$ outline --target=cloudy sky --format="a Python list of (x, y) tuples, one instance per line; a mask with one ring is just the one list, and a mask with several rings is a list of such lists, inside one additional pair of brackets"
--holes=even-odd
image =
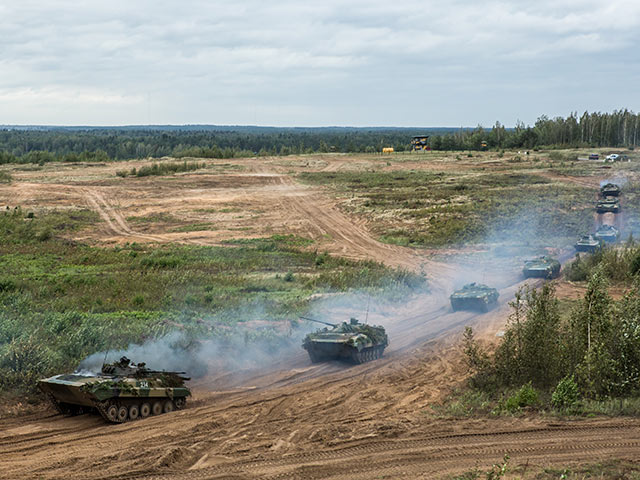
[(383, 0), (313, 1), (290, 0), (182, 1), (111, 0), (106, 1), (3, 0), (0, 4), (0, 124), (113, 125), (144, 124), (246, 124), (286, 126), (352, 125), (357, 126), (490, 126), (498, 120), (511, 127), (518, 119), (531, 124), (541, 114), (565, 116), (572, 111), (608, 111), (620, 108), (640, 109), (640, 0), (439, 1)]

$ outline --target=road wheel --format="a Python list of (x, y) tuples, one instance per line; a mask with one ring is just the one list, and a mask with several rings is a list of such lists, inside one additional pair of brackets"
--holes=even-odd
[(117, 415), (117, 421), (121, 423), (125, 422), (127, 420), (128, 416), (128, 408), (125, 406), (121, 406), (118, 408)]
[(361, 364), (363, 362), (362, 353), (355, 350), (352, 354), (352, 358), (353, 362), (357, 364)]
[(152, 406), (152, 411), (153, 415), (160, 415), (163, 411), (163, 406), (161, 402), (159, 401), (155, 401)]
[(147, 402), (145, 402), (141, 405), (139, 413), (142, 418), (144, 418), (149, 416), (151, 412), (151, 405)]
[(109, 421), (113, 422), (117, 422), (118, 420), (118, 409), (117, 405), (113, 404), (112, 404), (107, 407), (106, 412), (107, 417)]
[(138, 406), (134, 404), (129, 407), (128, 413), (130, 420), (134, 420), (137, 419), (140, 413), (140, 410)]
[(163, 408), (164, 413), (169, 413), (173, 411), (174, 410), (174, 406), (173, 401), (169, 400), (165, 401)]
[(308, 351), (310, 359), (312, 363), (318, 363), (320, 360), (319, 356), (315, 353), (311, 351)]
[(186, 398), (184, 397), (179, 397), (174, 400), (174, 402), (176, 409), (181, 409), (185, 407), (186, 403)]

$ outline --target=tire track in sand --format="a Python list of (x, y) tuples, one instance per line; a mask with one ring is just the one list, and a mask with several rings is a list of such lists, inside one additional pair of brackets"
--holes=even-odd
[(402, 247), (383, 243), (377, 240), (362, 226), (338, 210), (335, 206), (322, 192), (302, 185), (290, 177), (282, 175), (279, 182), (285, 187), (281, 201), (282, 209), (286, 211), (292, 211), (296, 217), (309, 223), (308, 232), (316, 241), (328, 236), (333, 242), (337, 253), (344, 257), (356, 259), (370, 259), (394, 267), (399, 267), (416, 272), (423, 271), (428, 267), (436, 267), (442, 276), (452, 270), (448, 265), (430, 260), (418, 252), (406, 247)]

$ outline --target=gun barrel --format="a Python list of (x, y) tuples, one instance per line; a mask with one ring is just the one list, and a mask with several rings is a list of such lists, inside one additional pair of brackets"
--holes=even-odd
[(163, 370), (157, 371), (159, 370), (149, 370), (146, 372), (153, 374), (166, 374), (183, 375), (187, 374), (187, 372), (167, 371)]
[(299, 318), (310, 321), (314, 322), (319, 323), (333, 327), (335, 327), (338, 325), (331, 323), (327, 322), (311, 318), (302, 316), (299, 317)]

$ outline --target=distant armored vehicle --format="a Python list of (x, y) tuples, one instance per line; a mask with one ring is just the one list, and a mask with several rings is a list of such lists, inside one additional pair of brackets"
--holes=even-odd
[(167, 413), (185, 406), (187, 397), (191, 395), (190, 390), (183, 383), (190, 378), (182, 376), (184, 372), (153, 371), (147, 368), (144, 363), (134, 364), (126, 357), (122, 357), (120, 361), (103, 365), (100, 375), (78, 373), (58, 375), (39, 381), (39, 387), (49, 398), (60, 413), (67, 415), (72, 415), (95, 409), (108, 421), (114, 423), (122, 423), (129, 420)]
[(600, 188), (600, 193), (601, 193), (603, 197), (612, 196), (616, 197), (620, 195), (621, 190), (620, 186), (617, 185), (613, 183), (607, 183)]
[(384, 327), (359, 323), (357, 319), (351, 318), (349, 323), (334, 324), (304, 317), (300, 318), (324, 324), (332, 328), (325, 328), (309, 334), (305, 338), (302, 346), (308, 353), (312, 363), (335, 359), (347, 359), (359, 364), (376, 359), (381, 357), (385, 348), (388, 344), (388, 339)]
[(499, 294), (497, 290), (482, 284), (471, 283), (466, 285), (461, 289), (455, 291), (450, 297), (451, 304), (454, 311), (463, 310), (470, 310), (483, 312), (487, 312), (496, 305)]
[(602, 240), (606, 242), (615, 242), (619, 238), (620, 234), (619, 230), (615, 227), (610, 225), (602, 224), (596, 231), (594, 237), (599, 240)]
[(588, 157), (590, 161), (591, 160), (598, 160), (599, 158), (599, 154), (597, 153), (590, 153)]
[(561, 266), (559, 261), (549, 256), (542, 256), (535, 259), (526, 261), (523, 269), (523, 273), (526, 278), (545, 278), (549, 279), (556, 278), (559, 274)]
[(612, 196), (608, 196), (599, 200), (596, 205), (596, 209), (597, 213), (619, 213), (620, 209), (620, 206), (618, 198)]
[(577, 251), (582, 252), (593, 252), (602, 246), (602, 241), (598, 240), (592, 235), (584, 235), (578, 240), (574, 246)]

